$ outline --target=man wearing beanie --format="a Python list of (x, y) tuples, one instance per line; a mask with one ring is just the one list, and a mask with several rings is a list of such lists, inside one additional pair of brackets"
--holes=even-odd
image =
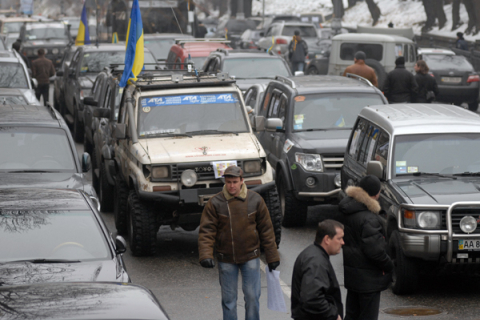
[(459, 49), (468, 51), (468, 43), (464, 38), (464, 36), (462, 32), (457, 32), (457, 38), (456, 42), (455, 47)]
[(388, 73), (383, 89), (385, 97), (388, 99), (389, 103), (410, 103), (415, 102), (416, 97), (418, 90), (418, 86), (415, 79), (414, 75), (410, 72), (406, 70), (405, 65), (405, 60), (403, 56), (399, 56), (395, 61), (396, 66), (395, 69)]
[(376, 176), (368, 175), (361, 179), (357, 186), (351, 186), (346, 189), (347, 197), (342, 200), (339, 205), (339, 210), (343, 216), (345, 231), (343, 252), (344, 266), (344, 281), (347, 291), (345, 320), (374, 320), (378, 319), (379, 308), (381, 291), (386, 290), (391, 282), (391, 275), (394, 265), (387, 253), (387, 245), (385, 239), (385, 230), (381, 219), (378, 215), (381, 209), (378, 199), (380, 195), (381, 185), (380, 181)]
[(377, 78), (375, 72), (372, 68), (365, 64), (366, 54), (362, 51), (358, 51), (355, 55), (354, 60), (354, 64), (347, 67), (343, 74), (344, 77), (348, 73), (357, 75), (367, 79), (376, 87), (378, 86)]

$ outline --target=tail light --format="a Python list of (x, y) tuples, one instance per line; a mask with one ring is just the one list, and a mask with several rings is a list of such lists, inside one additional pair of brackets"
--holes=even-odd
[(280, 56), (282, 54), (281, 50), (278, 50), (277, 52)]
[(467, 80), (467, 83), (478, 82), (480, 82), (480, 76), (478, 75), (470, 75)]
[(276, 40), (276, 44), (288, 44), (287, 40), (281, 38), (277, 38)]

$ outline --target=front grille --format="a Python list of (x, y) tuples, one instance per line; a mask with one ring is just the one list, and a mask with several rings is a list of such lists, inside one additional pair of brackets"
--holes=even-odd
[(337, 155), (322, 155), (323, 160), (325, 168), (328, 169), (336, 170), (340, 170), (343, 165), (344, 160), (344, 156), (343, 154), (339, 154)]
[[(198, 181), (211, 180), (215, 180), (215, 174), (212, 166), (210, 162), (200, 162), (198, 163), (180, 164), (172, 165), (172, 170), (171, 174), (172, 180), (179, 181), (183, 172), (189, 169), (193, 170), (197, 173)], [(237, 161), (237, 166), (243, 169), (243, 161)], [(246, 173), (244, 176), (248, 176)]]
[[(457, 208), (459, 209), (454, 209), (452, 212), (452, 228), (454, 233), (464, 233), (460, 228), (460, 220), (464, 217), (469, 215), (473, 217), (478, 220), (479, 218), (480, 220), (480, 208)], [(478, 228), (472, 233), (475, 234), (480, 234), (480, 228)]]

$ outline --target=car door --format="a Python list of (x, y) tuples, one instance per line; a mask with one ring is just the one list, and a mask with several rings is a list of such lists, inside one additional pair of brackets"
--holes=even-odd
[[(268, 129), (264, 138), (265, 144), (264, 148), (270, 150), (267, 154), (267, 158), (273, 167), (276, 167), (276, 163), (278, 162), (278, 153), (277, 149), (278, 139), (278, 134), (277, 129)], [(282, 92), (278, 89), (274, 89), (268, 106), (266, 119), (274, 119), (279, 117), (279, 112)]]
[(362, 144), (365, 139), (369, 125), (368, 121), (362, 118), (359, 118), (356, 123), (352, 131), (350, 138), (344, 157), (344, 164), (342, 168), (342, 172), (341, 176), (342, 180), (342, 189), (345, 190), (347, 186), (355, 185), (364, 174), (365, 170), (364, 166), (358, 163), (358, 159)]
[(76, 52), (68, 69), (65, 86), (65, 99), (67, 108), (70, 114), (73, 115), (74, 94), (77, 88), (75, 87), (76, 81), (77, 76), (78, 64), (80, 60), (80, 56), (82, 51), (80, 47)]
[[(263, 116), (265, 120), (266, 121), (268, 114), (269, 104), (271, 103), (273, 96), (272, 97), (273, 88), (274, 87), (270, 86), (266, 89), (265, 97), (258, 114), (259, 116)], [(262, 130), (256, 130), (256, 134), (257, 138), (261, 144), (265, 151), (268, 158), (268, 154), (272, 151), (270, 151), (269, 147), (271, 143), (270, 132), (266, 131), (266, 129)]]
[(285, 131), (287, 119), (286, 116), (287, 112), (288, 100), (288, 96), (283, 92), (279, 94), (278, 100), (279, 99), (277, 112), (276, 117), (282, 120), (283, 124), (281, 129), (277, 129), (274, 135), (273, 147), (274, 147), (276, 160), (275, 163), (280, 159), (282, 159), (284, 153), (283, 150), (285, 143), (286, 138)]

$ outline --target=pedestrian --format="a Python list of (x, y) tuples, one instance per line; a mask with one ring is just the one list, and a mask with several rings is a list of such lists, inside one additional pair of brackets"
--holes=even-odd
[(198, 38), (204, 38), (208, 31), (203, 22), (200, 22), (197, 27), (195, 31), (195, 37)]
[(439, 93), (438, 86), (434, 76), (432, 76), (428, 73), (429, 69), (425, 61), (423, 60), (418, 60), (414, 67), (416, 73), (415, 78), (418, 85), (418, 93), (415, 102), (420, 103), (431, 103)]
[(457, 39), (455, 45), (456, 48), (459, 49), (467, 51), (469, 50), (468, 46), (468, 42), (465, 40), (462, 32), (457, 32)]
[(376, 87), (378, 87), (377, 77), (374, 70), (372, 68), (365, 64), (366, 55), (363, 51), (359, 51), (355, 53), (354, 64), (347, 67), (343, 74), (344, 77), (348, 73), (357, 75), (362, 77), (368, 80)]
[(381, 291), (388, 288), (392, 279), (391, 275), (394, 265), (387, 253), (386, 235), (384, 225), (379, 214), (381, 208), (378, 200), (381, 189), (381, 181), (373, 175), (364, 176), (359, 182), (357, 186), (351, 186), (346, 189), (346, 196), (339, 204), (339, 210), (343, 215), (345, 227), (345, 244), (343, 248), (344, 272), (344, 281), (347, 291), (345, 320), (378, 320), (380, 297)]
[(48, 102), (49, 90), (50, 78), (55, 75), (55, 69), (52, 61), (46, 58), (44, 49), (40, 48), (37, 53), (38, 53), (39, 58), (33, 61), (32, 66), (32, 70), (33, 78), (37, 79), (38, 85), (36, 89), (36, 96), (39, 101), (42, 95), (45, 107)]
[(340, 222), (333, 220), (324, 220), (318, 224), (315, 240), (313, 244), (309, 246), (300, 253), (295, 261), (292, 278), (291, 309), (293, 319), (298, 320), (320, 319), (327, 320), (339, 320), (343, 319), (343, 305), (341, 299), (341, 293), (334, 269), (330, 261), (329, 256), (339, 254), (343, 245), (344, 227)]
[(306, 56), (308, 55), (308, 46), (306, 42), (301, 38), (299, 30), (295, 30), (293, 38), (289, 45), (289, 59), (291, 63), (292, 67), (292, 72), (295, 73), (295, 71), (304, 71), (305, 63)]
[(395, 69), (388, 73), (385, 82), (383, 90), (386, 98), (388, 99), (389, 103), (407, 103), (414, 102), (418, 91), (418, 86), (416, 82), (413, 74), (406, 70), (405, 65), (405, 60), (403, 56), (399, 56), (395, 61), (396, 66)]
[(267, 207), (262, 197), (254, 191), (248, 190), (243, 180), (243, 170), (236, 166), (230, 166), (224, 171), (225, 184), (222, 191), (218, 193), (209, 200), (204, 209), (201, 218), (198, 243), (199, 249), (199, 260), (202, 267), (211, 268), (215, 267), (214, 258), (214, 250), (217, 257), (222, 298), (223, 320), (237, 319), (238, 272), (242, 273), (242, 287), (245, 298), (246, 320), (259, 320), (259, 299), (261, 291), (260, 272), (260, 249), (264, 249), (268, 267), (270, 272), (279, 266), (280, 260), (275, 240), (274, 230)]
[(29, 59), (20, 51), (21, 45), (21, 41), (22, 40), (18, 39), (12, 44), (12, 49), (14, 49), (21, 57), (27, 67), (27, 68), (31, 69), (31, 64)]

